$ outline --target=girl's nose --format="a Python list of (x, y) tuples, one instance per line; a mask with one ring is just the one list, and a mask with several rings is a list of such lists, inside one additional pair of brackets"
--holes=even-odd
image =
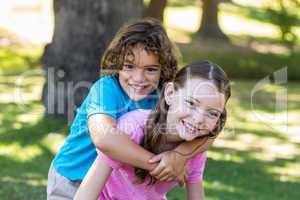
[(203, 110), (196, 110), (193, 114), (193, 116), (195, 124), (200, 125), (204, 122), (204, 116), (205, 114)]

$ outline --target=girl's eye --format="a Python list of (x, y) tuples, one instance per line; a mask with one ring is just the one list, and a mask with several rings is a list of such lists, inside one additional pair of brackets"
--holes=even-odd
[(188, 105), (190, 106), (194, 106), (196, 104), (194, 102), (189, 100), (185, 100)]
[(218, 117), (218, 113), (217, 113), (213, 111), (209, 111), (208, 113), (208, 117), (213, 119)]

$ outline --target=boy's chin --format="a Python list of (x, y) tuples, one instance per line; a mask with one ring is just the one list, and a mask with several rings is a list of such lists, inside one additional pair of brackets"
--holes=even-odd
[(136, 95), (129, 95), (130, 99), (132, 99), (134, 101), (139, 101), (147, 97), (147, 95), (138, 95), (134, 94)]

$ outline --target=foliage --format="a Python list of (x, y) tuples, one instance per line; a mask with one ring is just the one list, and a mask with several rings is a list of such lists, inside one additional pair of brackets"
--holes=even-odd
[(296, 0), (275, 0), (277, 1), (272, 1), (272, 4), (268, 4), (270, 5), (266, 8), (266, 11), (270, 19), (273, 23), (279, 27), (281, 34), (281, 39), (292, 51), (297, 41), (297, 36), (293, 31), (293, 26), (294, 28), (297, 24), (297, 20), (300, 18), (299, 13), (300, 5), (300, 1)]
[(300, 26), (300, 17), (299, 13), (300, 5), (300, 0), (277, 0), (273, 1), (269, 0), (262, 1), (263, 5), (260, 7), (244, 6), (237, 4), (233, 4), (239, 8), (240, 10), (239, 14), (245, 15), (247, 17), (261, 21), (267, 22), (273, 24), (277, 26), (280, 33), (280, 38), (283, 43), (290, 49), (291, 53), (294, 53), (294, 48), (297, 43), (298, 39), (297, 35), (294, 29)]

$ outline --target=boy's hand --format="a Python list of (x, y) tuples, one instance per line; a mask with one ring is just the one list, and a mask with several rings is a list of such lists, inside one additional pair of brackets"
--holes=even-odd
[(184, 183), (186, 175), (187, 175), (186, 162), (187, 164), (188, 159), (181, 155), (173, 151), (167, 151), (152, 157), (149, 161), (150, 163), (154, 163), (159, 162), (158, 166), (151, 171), (150, 170), (150, 175), (154, 177), (160, 181), (167, 181), (178, 180), (180, 184)]

